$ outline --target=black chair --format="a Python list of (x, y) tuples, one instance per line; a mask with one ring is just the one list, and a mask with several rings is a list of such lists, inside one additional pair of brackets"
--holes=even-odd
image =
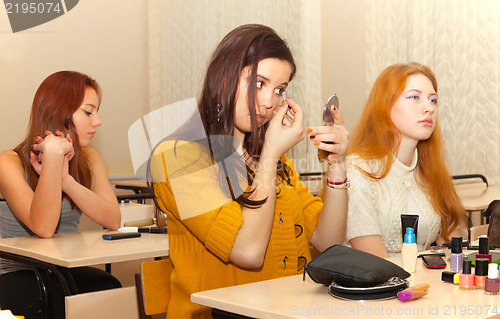
[(141, 193), (139, 194), (130, 194), (118, 195), (116, 196), (118, 201), (119, 202), (123, 202), (137, 200), (139, 204), (140, 203), (145, 203), (145, 200), (153, 198), (153, 195), (150, 193)]
[(473, 179), (478, 178), (482, 180), (486, 185), (488, 188), (488, 182), (485, 176), (481, 174), (465, 174), (463, 175), (452, 175), (452, 179), (454, 180), (467, 179)]

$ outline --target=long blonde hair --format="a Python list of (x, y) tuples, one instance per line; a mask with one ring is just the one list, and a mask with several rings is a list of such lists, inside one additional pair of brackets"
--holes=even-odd
[[(374, 84), (359, 122), (351, 137), (348, 154), (358, 156), (362, 158), (379, 161), (381, 169), (376, 172), (369, 172), (357, 167), (361, 172), (373, 179), (383, 179), (388, 173), (394, 162), (395, 156), (401, 141), (401, 134), (391, 119), (391, 109), (406, 87), (407, 78), (411, 75), (422, 74), (432, 82), (433, 88), (437, 92), (437, 80), (431, 69), (424, 65), (413, 62), (405, 64), (394, 64), (388, 67), (379, 75)], [(418, 162), (415, 171), (416, 179), (420, 186), (429, 194), (433, 208), (441, 218), (441, 235), (445, 240), (449, 240), (451, 231), (464, 224), (466, 219), (466, 213), (456, 192), (449, 173), (445, 163), (443, 136), (437, 120), (433, 134), (426, 140), (421, 141), (417, 144)]]

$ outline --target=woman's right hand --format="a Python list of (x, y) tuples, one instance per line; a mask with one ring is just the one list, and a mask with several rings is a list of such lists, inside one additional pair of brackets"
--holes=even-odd
[(281, 156), (298, 143), (305, 138), (304, 129), (303, 112), (299, 105), (288, 97), (276, 110), (276, 113), (270, 121), (266, 133), (264, 145), (264, 149), (269, 152), (273, 158), (279, 159)]
[[(58, 130), (55, 135), (48, 131), (46, 131), (46, 137), (42, 138), (38, 136), (35, 139), (35, 143), (32, 147), (33, 152), (30, 155), (30, 161), (32, 166), (39, 175), (41, 174), (43, 159), (52, 156), (64, 156), (63, 179), (68, 175), (68, 162), (73, 158), (74, 154), (73, 142), (68, 133), (65, 137), (63, 133)], [(38, 154), (33, 153), (38, 151)]]
[(57, 130), (55, 135), (48, 131), (45, 132), (46, 136), (42, 138), (38, 136), (35, 139), (35, 144), (33, 144), (33, 151), (37, 151), (43, 154), (53, 151), (63, 155), (70, 155), (70, 158), (72, 158), (74, 154), (74, 150), (72, 140), (68, 133), (65, 137), (61, 131)]

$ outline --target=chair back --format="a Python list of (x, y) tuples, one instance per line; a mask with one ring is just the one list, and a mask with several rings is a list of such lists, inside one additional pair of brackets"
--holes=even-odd
[(141, 266), (141, 273), (136, 275), (136, 286), (139, 306), (140, 318), (146, 318), (152, 315), (159, 314), (167, 312), (170, 299), (170, 275), (173, 269), (173, 265), (170, 259), (163, 259), (147, 262), (143, 262)]

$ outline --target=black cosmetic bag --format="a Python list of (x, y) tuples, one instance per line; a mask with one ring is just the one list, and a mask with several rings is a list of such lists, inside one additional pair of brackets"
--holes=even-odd
[(408, 287), (408, 283), (405, 279), (409, 277), (409, 273), (399, 266), (387, 260), (371, 254), (356, 249), (341, 245), (333, 245), (325, 250), (305, 266), (305, 271), (314, 282), (329, 286), (330, 293), (339, 297), (350, 299), (378, 299), (396, 296), (398, 292)]

